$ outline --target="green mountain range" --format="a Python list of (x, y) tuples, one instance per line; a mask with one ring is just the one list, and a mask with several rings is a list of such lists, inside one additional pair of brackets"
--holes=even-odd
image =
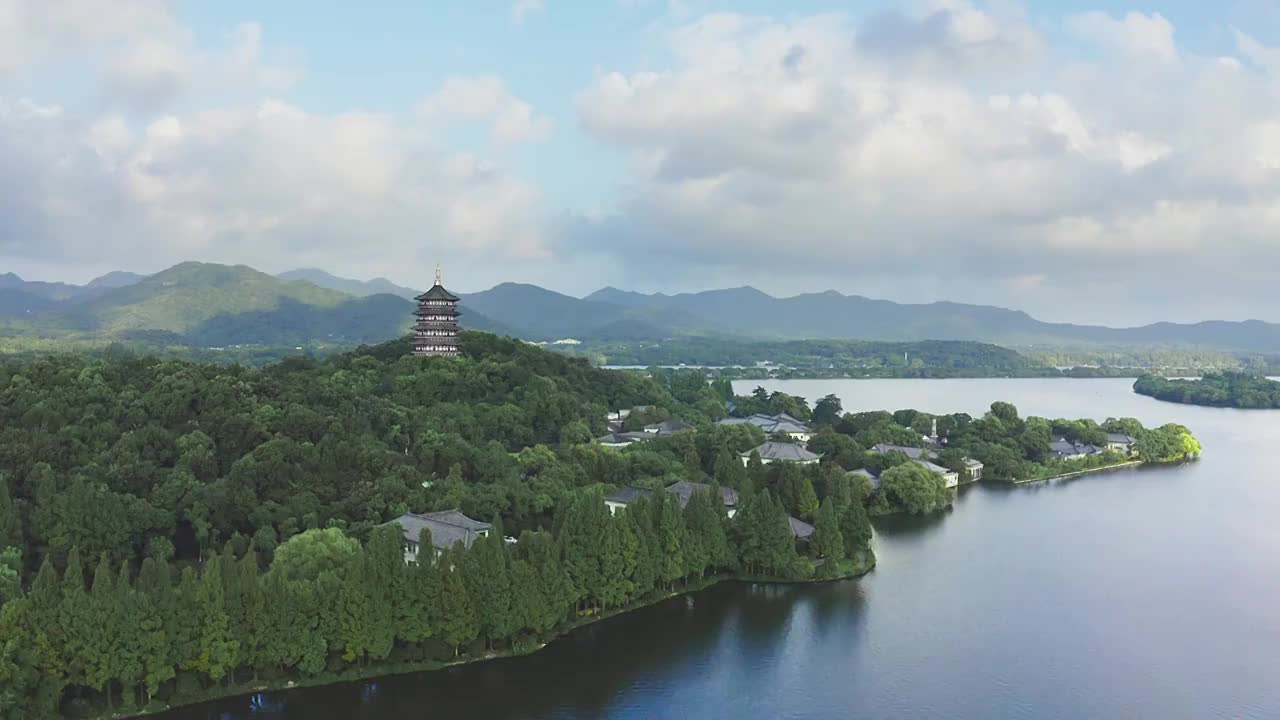
[[(48, 283), (25, 283), (15, 276), (5, 276), (6, 287), (0, 287), (0, 334), (29, 337), (136, 341), (151, 344), (213, 346), (242, 345), (294, 346), (315, 343), (346, 345), (379, 342), (407, 333), (412, 323), (413, 301), (391, 294), (357, 296), (301, 280), (280, 279), (248, 267), (186, 262), (147, 277), (115, 274), (83, 286)], [(511, 330), (474, 312), (467, 312), (462, 319), (463, 327), (512, 335)]]
[[(460, 294), (463, 327), (535, 340), (658, 341), (680, 338), (770, 341), (814, 339), (854, 339), (876, 341), (964, 340), (1016, 346), (1038, 345), (1139, 347), (1161, 346), (1272, 353), (1280, 351), (1280, 325), (1253, 320), (1243, 322), (1159, 323), (1131, 329), (1042, 322), (1022, 312), (995, 307), (953, 303), (903, 304), (828, 291), (779, 299), (749, 287), (672, 295), (635, 293), (608, 287), (580, 299), (528, 284), (504, 283), (482, 292)], [(186, 262), (147, 277), (115, 272), (84, 285), (25, 281), (13, 274), (0, 275), (0, 336), (97, 339), (135, 339), (201, 346), (335, 344), (376, 342), (405, 333), (411, 325), (412, 299), (419, 291), (384, 280), (356, 281), (317, 270), (296, 270), (275, 277), (248, 267)]]
[(294, 270), (278, 274), (279, 279), (291, 281), (304, 281), (321, 287), (346, 293), (358, 297), (366, 297), (381, 294), (393, 295), (411, 300), (426, 289), (416, 290), (395, 284), (385, 278), (380, 277), (367, 281), (338, 277), (319, 269), (309, 268)]

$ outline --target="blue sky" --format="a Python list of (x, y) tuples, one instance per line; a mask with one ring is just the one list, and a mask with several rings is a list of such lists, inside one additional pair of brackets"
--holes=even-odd
[(343, 275), (418, 284), (440, 260), (457, 290), (473, 291), (504, 281), (533, 282), (579, 296), (605, 285), (669, 293), (750, 284), (780, 295), (827, 289), (906, 302), (953, 300), (1021, 308), (1047, 319), (1129, 324), (1165, 319), (1280, 319), (1268, 269), (1280, 262), (1280, 9), (1274, 0), (1139, 2), (1112, 0), (904, 0), (897, 2), (635, 0), (376, 3), (376, 11), (348, 2), (13, 0), (13, 21), (0, 24), (0, 227), (0, 267), (31, 278), (81, 280), (115, 268), (149, 273), (185, 259), (248, 264), (272, 273), (312, 265)]
[[(235, 26), (249, 17), (263, 24), (271, 42), (303, 55), (308, 75), (288, 96), (311, 109), (339, 111), (355, 106), (386, 112), (407, 112), (418, 94), (425, 94), (452, 74), (497, 73), (504, 77), (514, 93), (554, 118), (556, 131), (550, 141), (510, 159), (511, 166), (535, 172), (556, 206), (582, 211), (609, 205), (610, 189), (622, 180), (620, 157), (575, 130), (574, 97), (600, 67), (633, 71), (664, 68), (668, 57), (661, 40), (662, 31), (697, 14), (720, 11), (756, 15), (803, 16), (834, 11), (861, 17), (893, 9), (902, 3), (869, 0), (842, 3), (812, 0), (669, 3), (663, 0), (546, 1), (540, 10), (528, 10), (520, 23), (514, 20), (511, 1), (381, 2), (375, 12), (357, 3), (284, 1), (268, 3), (234, 0), (226, 2), (183, 2), (179, 13), (205, 42), (216, 44)], [(1159, 12), (1177, 26), (1179, 42), (1195, 52), (1221, 53), (1233, 47), (1231, 25), (1255, 29), (1258, 39), (1280, 45), (1280, 5), (1264, 0), (1236, 1), (1225, 13), (1217, 2), (1199, 0), (1138, 4), (1108, 0), (1050, 0), (1026, 3), (1025, 9), (1064, 55), (1091, 53), (1062, 32), (1061, 17), (1099, 9), (1119, 14), (1135, 10)], [(476, 147), (476, 133), (459, 132), (454, 136), (461, 146)]]

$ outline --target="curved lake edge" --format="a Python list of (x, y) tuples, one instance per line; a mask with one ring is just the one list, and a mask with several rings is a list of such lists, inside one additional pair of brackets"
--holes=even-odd
[(868, 574), (876, 567), (877, 559), (872, 548), (863, 550), (862, 563), (850, 560), (845, 572), (829, 577), (804, 578), (800, 579), (764, 576), (732, 575), (709, 576), (687, 584), (678, 590), (631, 605), (579, 619), (551, 638), (524, 652), (509, 650), (468, 657), (450, 662), (426, 661), (391, 663), (369, 668), (351, 668), (339, 674), (329, 674), (281, 683), (250, 683), (182, 701), (139, 712), (118, 712), (92, 716), (92, 720), (139, 718), (215, 702), (267, 693), (284, 692), (335, 685), (363, 682), (380, 678), (440, 671), (497, 660), (516, 658), (532, 655), (582, 629), (683, 596), (692, 596), (725, 583), (780, 585), (818, 585), (855, 580)]

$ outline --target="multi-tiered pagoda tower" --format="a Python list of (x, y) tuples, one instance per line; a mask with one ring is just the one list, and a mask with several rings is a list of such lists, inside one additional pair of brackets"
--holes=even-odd
[(457, 306), (459, 299), (444, 288), (441, 283), (441, 271), (437, 264), (434, 285), (425, 293), (415, 298), (417, 302), (414, 344), (414, 354), (421, 356), (444, 356), (455, 357), (460, 354), (458, 339), (459, 327)]

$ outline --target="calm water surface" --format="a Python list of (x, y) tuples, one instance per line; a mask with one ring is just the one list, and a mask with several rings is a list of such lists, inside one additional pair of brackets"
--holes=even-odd
[[(864, 579), (805, 588), (728, 584), (582, 629), (534, 655), (443, 671), (226, 701), (170, 712), (169, 720), (482, 718), (515, 719), (560, 718), (1280, 718), (1280, 487), (1275, 470), (1280, 449), (1280, 411), (1240, 411), (1165, 404), (1130, 392), (1131, 380), (1012, 379), (1008, 380), (767, 381), (764, 386), (814, 399), (835, 392), (848, 411), (901, 408), (979, 414), (995, 399), (1014, 402), (1023, 414), (1066, 417), (1134, 416), (1149, 425), (1177, 421), (1192, 427), (1207, 448), (1199, 463), (1169, 468), (1132, 470), (1020, 487), (984, 485), (963, 489), (951, 513), (924, 519), (898, 519), (877, 523), (878, 568)], [(761, 383), (746, 381), (734, 385), (740, 394)]]

